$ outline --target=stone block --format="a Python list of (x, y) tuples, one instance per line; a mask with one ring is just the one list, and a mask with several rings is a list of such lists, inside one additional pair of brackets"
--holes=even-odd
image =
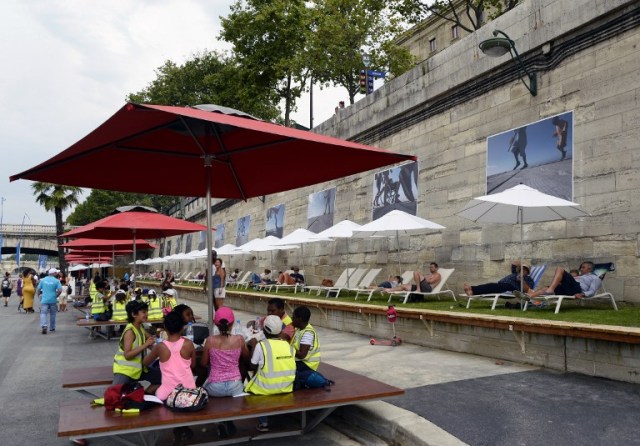
[(593, 255), (596, 257), (636, 256), (637, 246), (637, 241), (593, 241)]

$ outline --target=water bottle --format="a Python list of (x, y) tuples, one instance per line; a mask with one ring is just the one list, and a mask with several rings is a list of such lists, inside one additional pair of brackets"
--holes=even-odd
[(257, 318), (256, 316), (254, 327), (254, 333), (258, 333), (262, 331), (262, 327), (260, 321), (261, 318), (258, 316)]
[(161, 329), (157, 329), (156, 334), (155, 344), (159, 344), (163, 342), (162, 335), (162, 331)]
[(185, 337), (189, 340), (193, 342), (194, 340), (193, 323), (191, 322), (189, 322), (186, 328)]
[(240, 335), (241, 333), (241, 324), (239, 319), (237, 320), (236, 320), (232, 333), (234, 335)]
[(90, 315), (88, 311), (86, 312), (85, 313), (85, 319), (87, 322), (90, 318)]

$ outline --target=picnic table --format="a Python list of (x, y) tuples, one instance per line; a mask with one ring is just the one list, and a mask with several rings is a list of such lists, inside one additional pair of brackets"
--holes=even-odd
[[(134, 416), (123, 416), (114, 412), (106, 411), (104, 407), (91, 407), (89, 399), (65, 400), (60, 403), (59, 414), (58, 436), (72, 439), (110, 437), (131, 445), (131, 441), (120, 436), (128, 434), (138, 434), (144, 444), (153, 445), (157, 443), (164, 431), (175, 427), (198, 426), (225, 421), (234, 421), (260, 417), (300, 413), (299, 426), (287, 425), (286, 429), (278, 430), (277, 436), (288, 436), (305, 434), (313, 429), (338, 407), (362, 402), (378, 400), (404, 394), (403, 390), (355, 373), (323, 363), (318, 370), (327, 377), (335, 381), (328, 391), (324, 389), (305, 389), (286, 394), (265, 396), (249, 395), (232, 398), (213, 398), (202, 411), (194, 412), (174, 412), (163, 406), (159, 406)], [(274, 432), (264, 434), (250, 429), (228, 439), (228, 443), (215, 444), (227, 444), (264, 438), (273, 437)], [(89, 385), (93, 381), (77, 377)], [(101, 371), (95, 370), (94, 378), (99, 377)], [(73, 384), (68, 379), (65, 384), (70, 388)], [(308, 411), (316, 411), (312, 416)], [(72, 377), (69, 372), (67, 378)]]

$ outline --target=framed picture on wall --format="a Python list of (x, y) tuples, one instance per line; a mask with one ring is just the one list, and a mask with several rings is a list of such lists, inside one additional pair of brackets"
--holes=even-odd
[(265, 227), (265, 236), (274, 236), (282, 239), (284, 226), (285, 204), (281, 204), (270, 208), (266, 210)]
[(412, 215), (417, 215), (418, 179), (418, 162), (414, 162), (379, 172), (374, 175), (373, 191), (372, 216), (373, 220), (377, 219), (385, 215), (392, 210), (401, 210)]
[(250, 219), (250, 215), (248, 215), (238, 219), (237, 224), (237, 229), (236, 246), (243, 245), (249, 241)]
[(568, 200), (573, 201), (573, 140), (573, 110), (562, 114), (552, 116), (491, 136), (487, 138), (487, 172), (486, 177), (487, 195), (501, 192), (519, 184), (524, 184), (539, 190), (544, 193)]
[(318, 233), (330, 227), (334, 224), (335, 203), (336, 193), (336, 187), (314, 193), (309, 195), (308, 214), (307, 229), (313, 232)]

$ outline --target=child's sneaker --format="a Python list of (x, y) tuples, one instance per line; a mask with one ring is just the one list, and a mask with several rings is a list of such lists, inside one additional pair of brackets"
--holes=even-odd
[(261, 432), (267, 432), (269, 431), (269, 427), (268, 423), (259, 423), (257, 427), (257, 430)]

